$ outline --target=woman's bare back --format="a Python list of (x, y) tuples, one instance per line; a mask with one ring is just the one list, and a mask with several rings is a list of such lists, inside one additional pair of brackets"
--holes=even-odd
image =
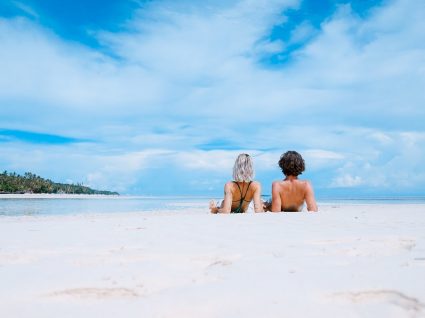
[(224, 199), (219, 207), (215, 206), (213, 200), (210, 204), (210, 209), (212, 213), (237, 213), (246, 212), (251, 201), (254, 201), (254, 208), (255, 212), (263, 212), (261, 197), (261, 187), (260, 183), (256, 181), (248, 182), (240, 182), (230, 181), (225, 184), (224, 191)]
[(252, 200), (258, 184), (252, 182), (246, 183), (248, 182), (236, 182), (234, 181), (230, 183), (232, 194), (232, 198), (231, 211), (235, 211), (241, 204), (241, 210), (246, 211), (250, 202)]

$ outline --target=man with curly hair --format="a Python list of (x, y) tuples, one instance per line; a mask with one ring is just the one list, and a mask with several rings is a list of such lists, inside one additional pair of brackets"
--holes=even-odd
[(299, 180), (298, 177), (305, 169), (305, 162), (301, 155), (295, 151), (288, 151), (280, 157), (279, 164), (285, 177), (285, 179), (281, 181), (274, 181), (272, 184), (272, 193), (271, 212), (297, 212), (302, 211), (304, 202), (306, 202), (308, 211), (317, 212), (318, 208), (315, 200), (313, 188), (309, 181), (303, 180)]

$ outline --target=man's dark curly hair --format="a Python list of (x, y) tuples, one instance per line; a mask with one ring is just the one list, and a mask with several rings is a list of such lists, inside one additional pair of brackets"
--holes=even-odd
[(304, 160), (300, 154), (298, 152), (294, 151), (288, 151), (281, 156), (278, 164), (282, 171), (285, 176), (290, 176), (288, 175), (296, 176), (300, 175), (305, 169), (305, 164)]

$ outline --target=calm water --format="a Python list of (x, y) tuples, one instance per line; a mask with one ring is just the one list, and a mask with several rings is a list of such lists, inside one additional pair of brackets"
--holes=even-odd
[(209, 200), (205, 198), (173, 198), (169, 197), (159, 198), (132, 197), (104, 198), (0, 198), (0, 216), (44, 215), (63, 215), (87, 213), (109, 213), (132, 212), (149, 212), (161, 210), (174, 211), (183, 211), (188, 208), (205, 208), (206, 212)]
[[(118, 197), (94, 198), (0, 198), (0, 216), (46, 215), (65, 215), (95, 213), (104, 213), (143, 212), (148, 213), (154, 211), (163, 210), (179, 212), (192, 208), (208, 211), (208, 206), (209, 198), (171, 197), (163, 197), (157, 198), (124, 196)], [(361, 199), (343, 198), (325, 198), (317, 200), (319, 204), (405, 204), (416, 203), (425, 204), (425, 197), (415, 197), (405, 198), (365, 198)], [(268, 199), (266, 195), (263, 199)]]

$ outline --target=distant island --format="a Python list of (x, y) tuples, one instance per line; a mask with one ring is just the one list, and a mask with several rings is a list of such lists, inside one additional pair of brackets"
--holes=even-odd
[(0, 194), (17, 194), (32, 193), (55, 194), (86, 194), (115, 195), (119, 195), (118, 192), (105, 191), (95, 190), (81, 184), (70, 184), (56, 183), (48, 179), (45, 179), (32, 173), (27, 172), (22, 176), (13, 172), (12, 174), (5, 171), (0, 174)]

